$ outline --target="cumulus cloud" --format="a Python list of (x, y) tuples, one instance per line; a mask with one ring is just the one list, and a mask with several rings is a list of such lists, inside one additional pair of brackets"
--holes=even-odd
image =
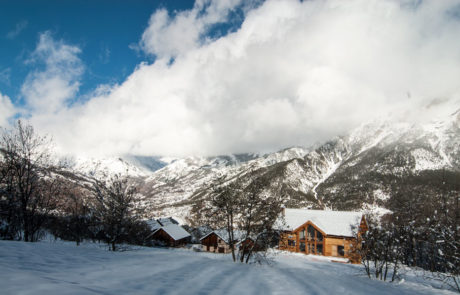
[(8, 122), (11, 117), (16, 113), (16, 110), (11, 101), (9, 97), (0, 93), (0, 127), (4, 127), (5, 129), (8, 125)]
[(81, 50), (77, 47), (66, 44), (61, 40), (54, 40), (50, 32), (45, 32), (39, 35), (39, 41), (36, 48), (26, 63), (43, 68), (40, 70), (35, 70), (28, 74), (24, 83), (21, 88), (21, 93), (25, 99), (28, 109), (35, 115), (44, 115), (62, 110), (70, 100), (74, 98), (78, 91), (80, 85), (79, 80), (83, 72), (84, 68), (78, 56)]
[(160, 9), (153, 13), (149, 21), (149, 25), (143, 34), (141, 39), (140, 46), (146, 53), (154, 55), (160, 58), (173, 58), (180, 54), (187, 52), (200, 46), (204, 42), (203, 36), (214, 24), (225, 22), (230, 11), (236, 8), (241, 2), (241, 0), (196, 0), (192, 9), (178, 12), (173, 16), (165, 9)]
[[(191, 155), (207, 155), (274, 150), (292, 145), (308, 145), (346, 132), (359, 124), (376, 118), (389, 116), (416, 119), (430, 119), (435, 115), (446, 114), (460, 105), (460, 50), (458, 1), (417, 1), (335, 0), (323, 1), (269, 0), (247, 12), (240, 29), (218, 39), (201, 42), (207, 26), (224, 18), (237, 1), (197, 1), (192, 9), (171, 15), (164, 9), (155, 11), (142, 38), (145, 51), (160, 57), (152, 64), (141, 63), (124, 83), (100, 91), (85, 103), (62, 107), (62, 102), (76, 92), (74, 88), (50, 101), (56, 111), (52, 115), (32, 117), (37, 125), (53, 134), (63, 150), (96, 154)], [(30, 105), (39, 109), (39, 99), (30, 94)], [(64, 79), (65, 90), (76, 83), (71, 79)], [(33, 73), (32, 78), (46, 84), (48, 80)], [(229, 3), (224, 8), (211, 12), (218, 3)], [(75, 56), (77, 52), (73, 48), (67, 56)], [(175, 57), (173, 64), (168, 61), (170, 57)]]

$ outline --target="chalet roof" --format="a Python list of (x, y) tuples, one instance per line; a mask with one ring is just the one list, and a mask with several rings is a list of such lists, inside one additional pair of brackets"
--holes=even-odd
[(171, 224), (175, 224), (180, 225), (180, 224), (175, 218), (171, 217), (161, 217), (163, 218), (145, 220), (148, 226), (149, 226), (152, 231), (154, 231), (164, 226), (170, 225)]
[(362, 217), (362, 213), (349, 211), (332, 211), (320, 210), (298, 209), (286, 209), (284, 211), (284, 221), (281, 217), (277, 222), (280, 228), (284, 230), (294, 230), (296, 229), (308, 221), (310, 221), (323, 231), (326, 235), (343, 236), (353, 237), (352, 226), (358, 227)]
[[(229, 243), (228, 232), (226, 229), (219, 229), (211, 232), (210, 232), (201, 238), (200, 241), (207, 237), (213, 233), (217, 235), (220, 238), (226, 243), (228, 244)], [(234, 233), (234, 239), (238, 241), (244, 236), (244, 233), (242, 231), (238, 230), (234, 230), (233, 235)]]
[(190, 236), (190, 235), (185, 229), (180, 226), (176, 224), (168, 224), (168, 225), (161, 227), (154, 231), (153, 234), (154, 234), (161, 229), (162, 229), (172, 238), (177, 241)]
[(173, 218), (171, 217), (165, 217), (157, 219), (157, 223), (158, 222), (163, 226), (169, 225), (172, 224), (179, 224), (179, 222)]
[(146, 222), (149, 227), (152, 231), (156, 231), (158, 229), (162, 227), (162, 226), (158, 221), (154, 219), (149, 219), (151, 220), (146, 220)]

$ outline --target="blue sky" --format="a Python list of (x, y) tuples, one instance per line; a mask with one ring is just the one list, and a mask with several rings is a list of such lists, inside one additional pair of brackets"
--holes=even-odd
[(17, 118), (25, 118), (39, 133), (52, 135), (59, 153), (95, 156), (116, 156), (125, 154), (164, 156), (216, 155), (249, 152), (268, 152), (292, 146), (309, 146), (349, 132), (361, 124), (380, 120), (422, 123), (445, 118), (460, 108), (460, 0), (427, 1), (413, 0), (264, 0), (128, 1), (38, 1), (0, 0), (0, 126), (10, 127)]
[(18, 0), (5, 0), (0, 2), (0, 46), (1, 50), (0, 61), (0, 90), (15, 102), (20, 96), (20, 88), (28, 73), (41, 65), (37, 64), (32, 65), (23, 63), (35, 49), (41, 32), (49, 31), (54, 39), (62, 40), (81, 49), (79, 56), (86, 68), (82, 77), (79, 95), (83, 95), (101, 84), (121, 83), (133, 71), (137, 64), (143, 61), (152, 62), (154, 57), (132, 49), (129, 45), (136, 45), (147, 26), (150, 15), (159, 7), (163, 7), (171, 11), (189, 9), (193, 6), (194, 1), (157, 1), (137, 0), (133, 1), (111, 0), (88, 1), (58, 0), (28, 1)]

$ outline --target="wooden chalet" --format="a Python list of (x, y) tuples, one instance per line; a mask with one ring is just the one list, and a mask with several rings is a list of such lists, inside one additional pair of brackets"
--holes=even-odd
[[(203, 251), (218, 253), (230, 253), (231, 251), (230, 243), (229, 242), (228, 231), (224, 229), (215, 230), (207, 234), (200, 239)], [(241, 233), (238, 231), (234, 231), (234, 245), (236, 245), (240, 239)]]
[(165, 219), (159, 219), (157, 220), (152, 220), (148, 223), (152, 229), (152, 233), (150, 239), (156, 244), (172, 247), (178, 247), (182, 246), (186, 244), (190, 241), (191, 235), (183, 228), (179, 224), (172, 222), (169, 223), (165, 222)]
[(367, 223), (362, 213), (345, 211), (333, 211), (298, 209), (284, 209), (282, 218), (280, 220), (280, 226), (282, 233), (279, 245), (279, 249), (294, 252), (309, 254), (320, 255), (344, 258), (348, 258), (353, 263), (360, 263), (360, 258), (354, 250), (357, 245), (357, 237), (368, 229)]

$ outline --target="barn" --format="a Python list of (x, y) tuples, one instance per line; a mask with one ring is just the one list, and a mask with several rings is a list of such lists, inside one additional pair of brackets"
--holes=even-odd
[(173, 247), (177, 247), (182, 246), (188, 243), (191, 237), (189, 233), (178, 224), (167, 224), (169, 225), (162, 226), (156, 229), (151, 236), (151, 239), (157, 242), (166, 246)]
[[(220, 230), (215, 230), (207, 234), (200, 239), (203, 251), (219, 253), (230, 253), (231, 249), (229, 241), (228, 231), (224, 229), (218, 229)], [(234, 231), (234, 245), (236, 245), (240, 239), (241, 235), (241, 231)]]
[(360, 257), (353, 251), (357, 243), (357, 237), (368, 229), (366, 220), (360, 212), (342, 211), (310, 210), (308, 209), (286, 209), (283, 209), (283, 215), (278, 223), (282, 232), (279, 245), (279, 249), (294, 252), (345, 258), (348, 258), (352, 263), (360, 263)]

